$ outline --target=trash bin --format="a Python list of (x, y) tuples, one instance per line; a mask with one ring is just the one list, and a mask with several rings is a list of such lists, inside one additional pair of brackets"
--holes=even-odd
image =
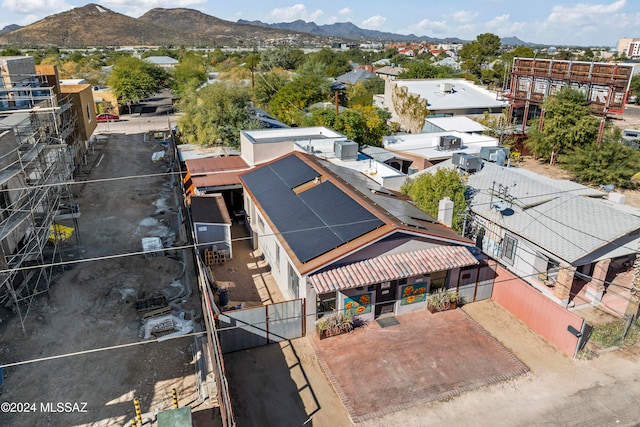
[(229, 296), (228, 289), (225, 287), (220, 287), (218, 290), (218, 294), (219, 302), (221, 306), (227, 306), (229, 303)]

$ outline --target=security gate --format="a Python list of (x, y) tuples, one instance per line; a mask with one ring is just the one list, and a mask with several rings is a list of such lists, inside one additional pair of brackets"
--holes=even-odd
[(281, 341), (302, 337), (304, 333), (304, 299), (299, 299), (250, 308), (223, 312), (218, 315), (218, 332), (223, 353), (227, 353), (265, 345)]

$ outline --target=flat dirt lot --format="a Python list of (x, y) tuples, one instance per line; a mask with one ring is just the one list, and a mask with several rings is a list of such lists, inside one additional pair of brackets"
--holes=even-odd
[[(196, 404), (195, 373), (189, 349), (193, 337), (129, 346), (123, 345), (140, 343), (141, 314), (135, 310), (135, 301), (159, 291), (178, 294), (180, 287), (170, 286), (177, 279), (185, 288), (185, 296), (176, 304), (198, 317), (200, 306), (188, 251), (167, 251), (165, 256), (146, 257), (142, 254), (141, 238), (156, 236), (161, 237), (165, 248), (181, 242), (177, 223), (176, 192), (179, 188), (167, 173), (169, 169), (165, 162), (152, 162), (151, 155), (163, 148), (155, 142), (145, 141), (140, 130), (145, 126), (161, 129), (139, 117), (138, 123), (114, 123), (95, 148), (82, 177), (86, 182), (73, 185), (72, 190), (82, 213), (78, 221), (79, 245), (73, 237), (63, 244), (63, 260), (78, 261), (61, 269), (50, 288), (50, 298), (43, 296), (36, 300), (26, 320), (24, 334), (16, 315), (3, 308), (0, 329), (0, 362), (11, 363), (78, 352), (82, 354), (7, 368), (4, 388), (0, 402), (29, 403), (29, 412), (0, 413), (0, 426), (103, 426), (126, 425), (134, 415), (133, 399), (139, 397), (143, 414), (172, 408), (171, 389), (176, 388), (181, 406), (191, 403), (194, 408), (206, 409), (208, 404)], [(73, 412), (51, 410), (46, 404), (59, 402), (77, 404)], [(113, 350), (81, 353), (110, 346), (124, 346)], [(107, 132), (107, 125), (101, 124), (97, 132)], [(133, 133), (125, 133), (127, 126)]]

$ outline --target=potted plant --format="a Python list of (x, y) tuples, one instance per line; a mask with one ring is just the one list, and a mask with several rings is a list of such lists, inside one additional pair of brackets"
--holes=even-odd
[(456, 289), (450, 289), (448, 290), (449, 302), (449, 309), (456, 309), (458, 304), (458, 293)]
[(457, 308), (458, 298), (458, 294), (457, 290), (453, 289), (448, 289), (440, 288), (435, 291), (427, 296), (427, 309), (433, 313)]
[(427, 296), (427, 309), (433, 313), (443, 311), (449, 309), (449, 305), (450, 301), (448, 294), (444, 288), (440, 288)]
[(322, 339), (349, 332), (353, 330), (353, 324), (354, 320), (353, 316), (345, 314), (341, 311), (337, 311), (322, 317), (316, 321), (316, 326), (319, 337)]

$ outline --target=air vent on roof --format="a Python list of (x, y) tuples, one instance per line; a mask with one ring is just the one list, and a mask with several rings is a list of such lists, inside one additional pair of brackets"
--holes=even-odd
[(482, 161), (479, 156), (465, 153), (458, 152), (452, 154), (452, 164), (456, 166), (460, 169), (469, 173), (476, 172), (481, 169)]
[(453, 84), (451, 83), (440, 83), (440, 91), (444, 93), (453, 93)]
[(357, 159), (358, 153), (358, 143), (348, 140), (341, 141), (334, 141), (334, 153), (337, 158), (344, 161), (352, 161)]
[(444, 135), (446, 136), (441, 136), (439, 141), (438, 150), (444, 150), (442, 151), (460, 149), (462, 144), (461, 138), (451, 135)]

